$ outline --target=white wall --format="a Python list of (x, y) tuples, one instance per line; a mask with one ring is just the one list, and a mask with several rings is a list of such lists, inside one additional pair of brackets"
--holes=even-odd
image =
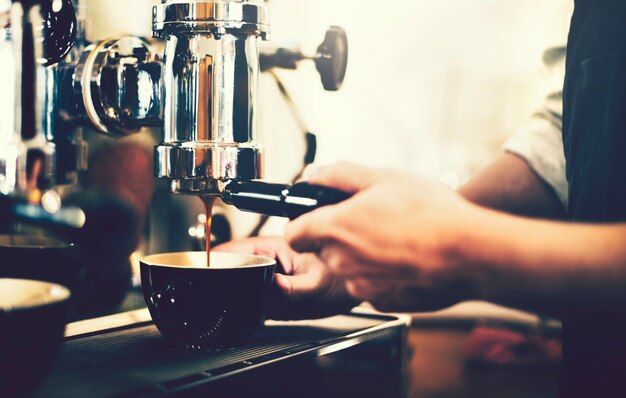
[[(272, 0), (273, 12), (274, 41), (290, 40), (302, 43), (306, 49), (314, 50), (327, 26), (337, 24), (346, 28), (350, 41), (350, 63), (346, 83), (341, 92), (335, 94), (322, 92), (312, 67), (297, 73), (283, 73), (308, 122), (320, 138), (320, 162), (325, 163), (345, 158), (378, 166), (384, 165), (412, 170), (436, 176), (451, 167), (478, 164), (527, 118), (541, 98), (541, 54), (545, 47), (564, 42), (568, 21), (569, 2), (560, 0), (402, 0), (384, 3), (364, 0)], [(265, 82), (264, 131), (288, 129), (288, 123), (273, 112), (276, 102), (270, 94), (271, 84)]]

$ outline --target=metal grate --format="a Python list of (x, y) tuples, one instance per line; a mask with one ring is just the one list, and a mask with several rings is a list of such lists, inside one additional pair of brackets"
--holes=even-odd
[(167, 390), (202, 381), (249, 366), (256, 365), (308, 349), (353, 333), (383, 324), (389, 318), (365, 317), (354, 315), (343, 315), (323, 320), (300, 322), (270, 322), (255, 335), (250, 343), (240, 348), (226, 350), (198, 352), (185, 351), (167, 344), (154, 325), (145, 325), (66, 341), (56, 367), (36, 397), (104, 397), (132, 395), (139, 396), (151, 392)]

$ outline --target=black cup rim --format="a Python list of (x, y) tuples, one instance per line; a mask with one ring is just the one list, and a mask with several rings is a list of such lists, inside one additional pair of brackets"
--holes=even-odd
[[(277, 265), (276, 260), (267, 257), (256, 255), (241, 253), (221, 252), (211, 251), (212, 261), (211, 267), (206, 267), (206, 252), (194, 251), (189, 252), (180, 252), (156, 254), (144, 257), (140, 261), (144, 266), (179, 269), (189, 269), (211, 271), (260, 268), (271, 267)], [(194, 258), (194, 263), (199, 265), (181, 265), (180, 262), (172, 260), (177, 257)], [(216, 257), (227, 258), (229, 262), (238, 259), (242, 259), (238, 264), (228, 265), (219, 264), (218, 260), (212, 257)]]

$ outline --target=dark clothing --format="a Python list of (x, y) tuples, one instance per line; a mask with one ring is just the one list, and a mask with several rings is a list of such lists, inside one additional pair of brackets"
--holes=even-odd
[(567, 176), (570, 186), (570, 217), (576, 221), (593, 222), (622, 221), (626, 220), (626, 114), (626, 0), (578, 0), (572, 23), (568, 48), (566, 81), (564, 95), (564, 116), (563, 129), (567, 166)]
[[(569, 213), (571, 220), (579, 222), (626, 222), (626, 0), (577, 0), (569, 37), (564, 98), (563, 132), (569, 187)], [(561, 397), (626, 397), (626, 311), (617, 308), (600, 311), (584, 308), (578, 308), (565, 315), (563, 321), (563, 338), (564, 360), (560, 393)]]

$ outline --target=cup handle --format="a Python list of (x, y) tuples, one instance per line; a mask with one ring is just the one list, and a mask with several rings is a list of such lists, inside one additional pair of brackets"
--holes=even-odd
[(165, 326), (185, 329), (191, 326), (193, 322), (193, 307), (192, 284), (189, 280), (175, 280), (168, 284), (160, 291), (155, 292), (151, 297), (157, 311), (157, 315)]

